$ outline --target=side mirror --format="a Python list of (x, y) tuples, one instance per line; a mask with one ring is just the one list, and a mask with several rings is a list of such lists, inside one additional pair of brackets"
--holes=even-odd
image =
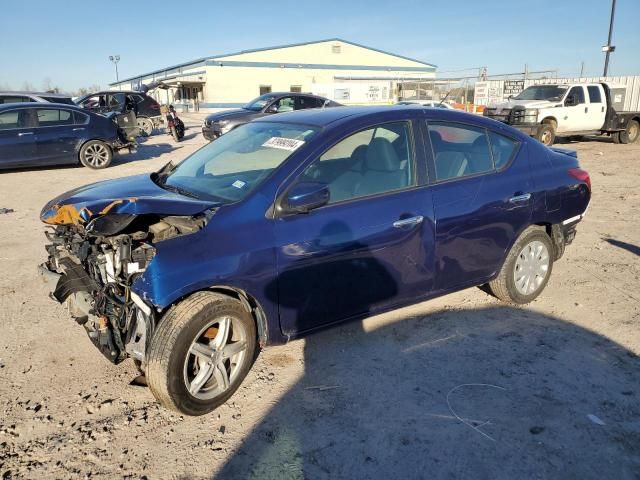
[(577, 97), (574, 95), (569, 95), (565, 100), (565, 106), (575, 106), (577, 103)]
[(288, 193), (286, 199), (285, 210), (292, 213), (305, 213), (325, 205), (329, 202), (330, 197), (330, 193), (327, 185), (319, 182), (301, 182), (294, 186)]
[(271, 104), (265, 111), (265, 113), (277, 113), (278, 111), (278, 106), (275, 104)]

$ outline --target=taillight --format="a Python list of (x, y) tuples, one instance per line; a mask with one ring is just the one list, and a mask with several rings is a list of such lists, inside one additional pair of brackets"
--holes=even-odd
[(576, 179), (585, 183), (586, 183), (588, 189), (591, 191), (591, 183), (589, 174), (587, 171), (580, 168), (573, 168), (569, 170), (568, 169), (569, 176), (570, 175)]

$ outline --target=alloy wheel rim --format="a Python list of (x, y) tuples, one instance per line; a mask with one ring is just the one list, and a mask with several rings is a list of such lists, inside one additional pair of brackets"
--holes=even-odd
[(195, 337), (189, 348), (185, 359), (183, 371), (185, 386), (191, 395), (202, 400), (210, 400), (219, 396), (229, 389), (231, 385), (238, 376), (242, 365), (247, 354), (247, 331), (239, 319), (229, 316), (224, 316), (215, 319), (207, 324)]
[(85, 158), (86, 162), (93, 166), (97, 167), (105, 165), (108, 161), (109, 153), (107, 149), (104, 145), (98, 144), (95, 144), (88, 146), (85, 152)]
[(544, 132), (543, 132), (541, 140), (544, 145), (548, 145), (550, 142), (551, 136), (550, 132), (546, 131)]
[(149, 136), (151, 131), (152, 131), (152, 128), (149, 128), (149, 122), (145, 119), (138, 119), (137, 124), (138, 128), (147, 136)]
[(550, 262), (549, 252), (546, 246), (543, 242), (535, 240), (527, 244), (518, 255), (515, 265), (514, 272), (514, 278), (515, 286), (518, 292), (523, 295), (530, 295), (538, 291), (546, 278), (548, 274)]

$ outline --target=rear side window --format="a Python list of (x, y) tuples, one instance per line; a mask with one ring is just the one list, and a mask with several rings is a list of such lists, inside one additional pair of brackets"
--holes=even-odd
[(19, 111), (15, 110), (13, 111), (9, 111), (0, 113), (0, 130), (12, 129), (19, 128), (18, 121)]
[(590, 103), (602, 103), (600, 88), (596, 86), (588, 86), (587, 89)]
[(435, 161), (436, 181), (443, 181), (466, 177), (493, 171), (494, 167), (491, 155), (488, 137), (485, 129), (467, 125), (429, 122), (428, 129), (433, 151), (433, 157)]
[(80, 112), (74, 111), (73, 114), (74, 124), (85, 124), (89, 123), (89, 116), (85, 114)]
[(518, 146), (518, 142), (495, 132), (489, 131), (489, 136), (495, 169), (499, 170), (507, 165), (516, 151)]
[(0, 104), (13, 103), (19, 103), (32, 102), (31, 98), (23, 96), (14, 96), (16, 95), (11, 96), (7, 95), (8, 96), (0, 96)]
[(69, 125), (73, 124), (72, 116), (70, 112), (66, 110), (50, 109), (37, 109), (37, 113), (38, 123), (40, 127), (54, 126)]

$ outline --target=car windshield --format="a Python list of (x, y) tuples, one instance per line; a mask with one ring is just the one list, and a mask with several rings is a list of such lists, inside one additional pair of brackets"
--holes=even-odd
[(522, 92), (513, 98), (517, 100), (549, 100), (551, 101), (560, 100), (568, 88), (567, 86), (549, 85), (538, 85), (529, 87), (522, 91)]
[(275, 99), (274, 95), (269, 94), (265, 94), (256, 98), (241, 108), (248, 110), (255, 111), (260, 111), (269, 103)]
[(252, 122), (237, 128), (197, 151), (167, 173), (157, 173), (154, 181), (164, 188), (188, 196), (223, 203), (229, 203), (241, 200), (259, 185), (276, 168), (317, 133), (317, 129), (305, 125), (265, 122)]

